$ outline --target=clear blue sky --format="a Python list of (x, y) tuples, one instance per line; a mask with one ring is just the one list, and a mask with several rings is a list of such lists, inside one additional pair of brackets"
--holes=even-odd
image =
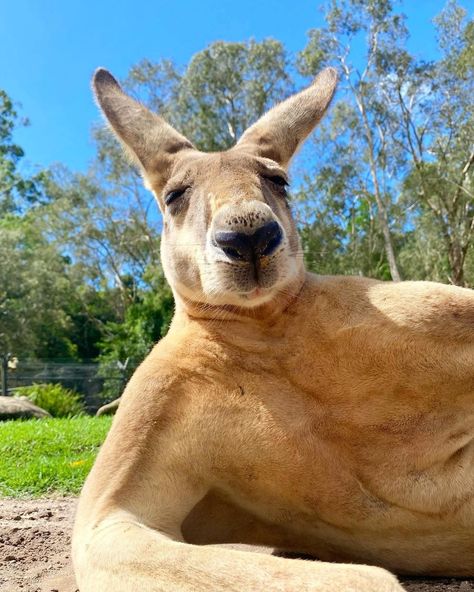
[[(291, 52), (304, 48), (307, 30), (323, 25), (322, 18), (318, 11), (319, 1), (290, 0), (146, 0), (7, 0), (2, 3), (0, 25), (2, 48), (0, 55), (0, 85), (14, 100), (22, 104), (21, 114), (30, 118), (31, 126), (17, 132), (15, 139), (25, 149), (27, 160), (34, 165), (45, 166), (61, 161), (74, 170), (84, 170), (94, 154), (90, 136), (91, 125), (100, 118), (91, 96), (89, 84), (91, 75), (97, 66), (105, 66), (119, 78), (125, 76), (130, 66), (145, 57), (156, 60), (165, 57), (184, 65), (193, 54), (215, 40), (240, 41), (253, 37), (257, 39), (272, 37), (283, 41)], [(426, 58), (434, 57), (435, 45), (431, 19), (444, 6), (444, 0), (406, 0), (403, 7), (411, 33), (410, 50)], [(460, 3), (468, 7), (467, 0)]]

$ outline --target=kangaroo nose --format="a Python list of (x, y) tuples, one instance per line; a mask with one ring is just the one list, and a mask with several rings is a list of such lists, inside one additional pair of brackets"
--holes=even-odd
[(271, 255), (281, 243), (283, 238), (282, 231), (277, 221), (271, 221), (258, 228), (253, 234), (249, 234), (233, 231), (219, 231), (214, 234), (214, 241), (216, 246), (220, 247), (227, 256), (234, 260), (247, 261), (262, 257)]

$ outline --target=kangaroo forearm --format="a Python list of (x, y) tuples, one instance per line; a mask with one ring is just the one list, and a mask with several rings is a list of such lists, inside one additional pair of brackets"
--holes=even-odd
[(123, 522), (111, 525), (97, 532), (84, 550), (76, 554), (76, 573), (81, 592), (255, 592), (263, 590), (270, 592), (304, 591), (313, 592), (399, 592), (403, 590), (392, 575), (382, 569), (364, 566), (335, 564), (286, 559), (261, 554), (188, 544), (172, 540), (163, 534), (136, 524)]

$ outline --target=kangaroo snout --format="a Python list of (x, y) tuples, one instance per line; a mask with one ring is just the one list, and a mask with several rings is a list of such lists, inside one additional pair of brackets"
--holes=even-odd
[(260, 258), (273, 254), (281, 243), (283, 239), (283, 233), (278, 221), (268, 221), (251, 233), (247, 233), (236, 231), (216, 231), (213, 238), (214, 245), (219, 248), (231, 259), (237, 261), (250, 262)]

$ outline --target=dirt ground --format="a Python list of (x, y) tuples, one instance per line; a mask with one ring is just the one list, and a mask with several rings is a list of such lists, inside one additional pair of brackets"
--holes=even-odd
[[(35, 500), (12, 500), (0, 499), (0, 592), (78, 592), (72, 572), (70, 560), (70, 536), (75, 503), (75, 498), (51, 498)], [(406, 590), (410, 592), (474, 592), (474, 578), (469, 580), (450, 579), (412, 579), (403, 581)]]
[(57, 499), (44, 499), (24, 500), (0, 499), (0, 592), (77, 592), (70, 564), (70, 536), (75, 502), (74, 498), (59, 498)]

